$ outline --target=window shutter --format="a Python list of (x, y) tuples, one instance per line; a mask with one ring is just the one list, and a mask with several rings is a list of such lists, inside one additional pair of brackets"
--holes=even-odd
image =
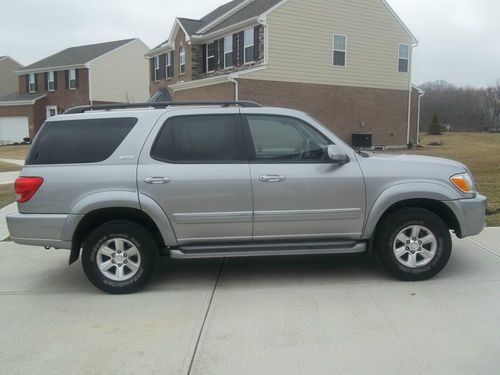
[(224, 69), (224, 61), (225, 57), (224, 52), (225, 54), (224, 45), (224, 38), (221, 38), (219, 41), (220, 55), (220, 59), (218, 67), (218, 70), (223, 69)]
[(150, 82), (154, 82), (155, 81), (154, 76), (154, 57), (149, 60), (150, 62)]
[(205, 73), (207, 72), (207, 44), (204, 44), (202, 48), (202, 72)]
[(65, 70), (65, 89), (69, 89), (69, 70)]
[(57, 80), (58, 72), (56, 71), (54, 71), (54, 90), (57, 90)]
[(260, 26), (256, 26), (254, 29), (254, 57), (255, 61), (258, 61), (260, 58)]
[(35, 90), (37, 93), (38, 89), (38, 74), (36, 73), (34, 74), (35, 84)]
[(75, 87), (78, 88), (79, 86), (79, 73), (80, 69), (75, 69)]
[(44, 75), (44, 85), (45, 87), (44, 86), (45, 91), (48, 91), (48, 72), (45, 72)]
[(175, 76), (174, 75), (175, 69), (175, 51), (171, 51), (170, 53), (171, 57), (170, 59), (171, 63), (171, 77)]
[(238, 46), (239, 64), (237, 65), (243, 65), (244, 63), (244, 31), (243, 31), (239, 33), (239, 42)]
[(29, 93), (29, 75), (28, 73), (25, 77), (26, 79), (26, 93)]
[(216, 40), (214, 42), (214, 50), (215, 70), (218, 70), (220, 65), (219, 64), (219, 42), (220, 41)]
[(238, 64), (237, 52), (238, 44), (237, 45), (238, 39), (238, 34), (233, 34), (233, 66), (237, 66)]

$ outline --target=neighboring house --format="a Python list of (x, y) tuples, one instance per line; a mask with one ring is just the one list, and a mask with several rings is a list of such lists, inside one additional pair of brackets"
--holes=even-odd
[(0, 56), (0, 97), (17, 91), (18, 87), (18, 79), (15, 71), (23, 67), (20, 63), (8, 56)]
[(417, 142), (418, 101), (422, 92), (411, 85), (412, 52), (418, 41), (384, 0), (234, 0), (220, 7), (199, 20), (177, 18), (167, 41), (145, 54), (150, 62), (150, 94), (153, 101), (167, 100), (226, 99), (253, 100), (265, 105), (291, 107), (305, 111), (316, 117), (349, 142), (353, 133), (373, 133), (373, 143), (377, 145), (400, 146)]
[(25, 137), (33, 137), (47, 118), (63, 112), (70, 107), (90, 104), (145, 101), (149, 98), (148, 89), (148, 70), (144, 55), (149, 49), (139, 38), (123, 40), (83, 46), (69, 48), (25, 67), (16, 70), (18, 87), (15, 93), (0, 97), (0, 143), (19, 142)]

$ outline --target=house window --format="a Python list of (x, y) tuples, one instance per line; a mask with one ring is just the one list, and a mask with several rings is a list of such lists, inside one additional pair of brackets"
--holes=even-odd
[(211, 44), (207, 44), (207, 46), (206, 51), (207, 49), (206, 64), (207, 64), (206, 69), (207, 72), (211, 72), (215, 71), (216, 67), (215, 62), (215, 43), (209, 43)]
[(251, 29), (246, 29), (244, 32), (244, 64), (249, 63), (254, 61), (255, 59), (255, 32), (253, 28), (249, 28)]
[(170, 52), (166, 54), (166, 74), (167, 78), (172, 78), (173, 76), (172, 61), (172, 57), (173, 57), (171, 52)]
[(55, 91), (55, 83), (54, 72), (52, 71), (50, 72), (48, 72), (47, 81), (48, 91)]
[(186, 67), (186, 61), (185, 50), (182, 46), (179, 51), (179, 55), (180, 73), (181, 75), (185, 73)]
[(339, 67), (346, 67), (346, 55), (347, 39), (346, 35), (334, 34), (333, 41), (333, 65)]
[(29, 92), (32, 93), (36, 92), (36, 82), (35, 77), (36, 79), (35, 73), (30, 73), (29, 76)]
[(408, 44), (399, 44), (399, 48), (398, 71), (401, 73), (408, 73), (409, 69), (410, 48)]
[(160, 56), (156, 56), (154, 59), (154, 77), (155, 81), (159, 81), (160, 79)]
[(233, 37), (232, 35), (230, 36), (226, 36), (224, 39), (224, 66), (225, 68), (229, 68), (233, 66)]
[(70, 69), (69, 72), (68, 81), (69, 85), (69, 89), (72, 90), (76, 89), (76, 70), (74, 69)]

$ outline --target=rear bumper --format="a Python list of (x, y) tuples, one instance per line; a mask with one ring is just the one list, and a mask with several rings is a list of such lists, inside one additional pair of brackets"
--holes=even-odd
[(487, 202), (487, 198), (479, 194), (475, 198), (469, 199), (464, 199), (453, 201), (449, 201), (445, 202), (454, 213), (460, 225), (460, 233), (456, 233), (462, 238), (476, 235), (482, 232), (485, 226), (485, 221)]
[(9, 232), (13, 241), (20, 244), (60, 248), (67, 249), (71, 249), (71, 238), (65, 238), (65, 232), (67, 232), (67, 223), (72, 221), (71, 218), (74, 215), (58, 214), (30, 214), (14, 213), (7, 216), (7, 224)]

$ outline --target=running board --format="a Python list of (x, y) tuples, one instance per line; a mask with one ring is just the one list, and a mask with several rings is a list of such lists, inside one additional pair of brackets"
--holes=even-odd
[(170, 256), (175, 259), (196, 259), (219, 258), (251, 257), (264, 256), (282, 256), (305, 255), (338, 254), (345, 254), (362, 253), (367, 250), (367, 244), (364, 242), (317, 242), (269, 243), (232, 245), (206, 246), (201, 246), (193, 245), (170, 249)]

